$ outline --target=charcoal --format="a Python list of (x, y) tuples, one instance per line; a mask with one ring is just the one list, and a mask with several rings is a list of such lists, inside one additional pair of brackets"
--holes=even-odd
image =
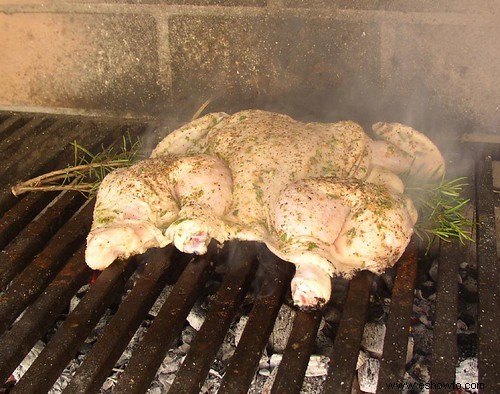
[(373, 323), (367, 323), (365, 326), (363, 336), (361, 343), (361, 347), (367, 352), (378, 359), (382, 357), (386, 327), (384, 323), (378, 322)]
[(360, 388), (363, 392), (370, 393), (376, 393), (377, 389), (378, 379), (380, 368), (380, 360), (373, 358), (368, 358), (358, 370), (358, 379)]

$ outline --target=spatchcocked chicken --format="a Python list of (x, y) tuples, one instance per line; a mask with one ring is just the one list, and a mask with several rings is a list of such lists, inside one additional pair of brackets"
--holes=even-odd
[(293, 300), (297, 306), (304, 308), (320, 307), (330, 299), (332, 275), (340, 275), (350, 278), (358, 270), (365, 269), (378, 273), (395, 264), (409, 243), (418, 215), (412, 202), (404, 193), (404, 184), (398, 175), (402, 174), (426, 180), (441, 178), (444, 173), (444, 160), (437, 148), (427, 137), (410, 127), (395, 123), (377, 123), (372, 128), (378, 140), (372, 140), (357, 123), (347, 121), (332, 123), (301, 123), (285, 115), (257, 110), (247, 110), (232, 115), (212, 113), (187, 124), (171, 133), (153, 150), (151, 157), (130, 167), (114, 171), (104, 179), (98, 192), (92, 228), (87, 240), (86, 261), (93, 269), (103, 269), (119, 258), (124, 258), (172, 243), (180, 250), (187, 253), (204, 254), (211, 239), (221, 242), (232, 239), (263, 241), (273, 253), (296, 266), (296, 272), (291, 284)]

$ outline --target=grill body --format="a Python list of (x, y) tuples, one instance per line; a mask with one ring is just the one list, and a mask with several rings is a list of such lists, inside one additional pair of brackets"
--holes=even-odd
[[(76, 137), (81, 145), (96, 148), (111, 143), (126, 132), (139, 136), (157, 125), (153, 123), (63, 116), (2, 113), (0, 117), (0, 154), (4, 161), (0, 194), (0, 242), (2, 257), (0, 261), (0, 378), (5, 391), (24, 393), (48, 391), (68, 364), (85, 345), (86, 339), (106, 312), (112, 316), (66, 388), (66, 392), (98, 392), (137, 329), (142, 323), (165, 286), (172, 286), (168, 297), (137, 346), (114, 388), (116, 392), (146, 392), (168, 350), (175, 344), (193, 306), (206, 295), (207, 284), (216, 276), (219, 281), (208, 312), (171, 387), (172, 392), (199, 392), (231, 324), (246, 298), (248, 320), (234, 354), (229, 361), (219, 389), (221, 393), (244, 393), (248, 391), (282, 304), (286, 303), (293, 267), (273, 256), (259, 244), (247, 242), (229, 243), (220, 253), (212, 243), (208, 255), (194, 258), (180, 253), (170, 247), (152, 251), (141, 257), (115, 262), (92, 282), (76, 307), (68, 314), (67, 309), (72, 299), (93, 277), (84, 262), (84, 242), (91, 223), (93, 205), (76, 192), (31, 194), (16, 198), (10, 194), (9, 186), (17, 180), (29, 178), (72, 162), (72, 142)], [(464, 256), (475, 256), (478, 274), (478, 350), (479, 382), (485, 386), (482, 392), (498, 392), (500, 383), (500, 336), (499, 264), (497, 259), (494, 208), (500, 206), (492, 184), (492, 155), (496, 152), (485, 145), (482, 154), (471, 158), (466, 169), (471, 180), (470, 195), (478, 221), (477, 242), (474, 246), (455, 243), (441, 245), (438, 256), (439, 264), (433, 334), (431, 380), (435, 382), (453, 382), (458, 358), (456, 325), (459, 308), (457, 275)], [(332, 341), (329, 369), (323, 385), (324, 392), (351, 392), (356, 386), (356, 367), (363, 331), (372, 299), (374, 275), (361, 271), (349, 284), (342, 306), (342, 316)], [(419, 279), (419, 247), (414, 239), (396, 266), (378, 385), (379, 392), (388, 390), (387, 383), (402, 381), (404, 377), (413, 303)], [(282, 359), (274, 379), (272, 393), (300, 393), (323, 313), (297, 311)], [(10, 375), (40, 338), (45, 338), (56, 321), (59, 326), (28, 370), (15, 385), (8, 381)], [(217, 272), (217, 267), (225, 267), (223, 274)]]

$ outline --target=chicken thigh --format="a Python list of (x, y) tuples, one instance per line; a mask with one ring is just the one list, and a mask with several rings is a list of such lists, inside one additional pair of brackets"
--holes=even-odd
[(379, 273), (396, 262), (408, 244), (417, 216), (413, 203), (403, 194), (405, 186), (397, 174), (406, 173), (425, 179), (442, 176), (445, 162), (432, 142), (420, 133), (404, 125), (384, 123), (374, 124), (374, 131), (382, 140), (373, 141), (358, 124), (348, 121), (333, 123), (301, 123), (285, 115), (257, 110), (246, 110), (230, 116), (224, 113), (209, 114), (172, 132), (154, 149), (150, 158), (127, 169), (116, 171), (105, 178), (98, 193), (93, 226), (89, 235), (86, 258), (89, 266), (102, 269), (114, 260), (142, 252), (148, 248), (173, 243), (182, 251), (201, 254), (212, 237), (219, 241), (238, 239), (264, 242), (274, 254), (296, 266), (296, 274), (292, 282), (292, 294), (295, 303), (302, 308), (321, 307), (330, 297), (332, 275), (352, 276), (357, 270), (366, 269)]
[(106, 176), (100, 186), (96, 201), (92, 228), (87, 238), (86, 261), (92, 269), (104, 269), (117, 258), (123, 258), (142, 253), (153, 247), (162, 247), (172, 243), (180, 250), (187, 253), (204, 254), (211, 237), (223, 243), (227, 232), (222, 218), (231, 204), (232, 196), (232, 179), (228, 167), (216, 157), (204, 155), (178, 157), (172, 156), (146, 160), (140, 162), (128, 168), (119, 169)]
[(378, 273), (393, 265), (403, 253), (411, 237), (417, 214), (412, 202), (404, 195), (393, 192), (384, 185), (377, 185), (354, 179), (343, 179), (323, 177), (298, 181), (286, 187), (280, 195), (279, 201), (273, 210), (273, 231), (278, 242), (268, 244), (273, 252), (296, 265), (296, 273), (292, 281), (292, 294), (295, 304), (301, 307), (317, 307), (325, 303), (330, 297), (330, 276), (341, 275), (349, 278), (358, 270), (365, 269)]

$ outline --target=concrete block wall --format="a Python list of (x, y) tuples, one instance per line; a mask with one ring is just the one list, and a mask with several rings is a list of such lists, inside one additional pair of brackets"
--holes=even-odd
[(175, 112), (182, 118), (192, 114), (206, 99), (213, 98), (208, 110), (234, 111), (241, 108), (260, 107), (289, 113), (304, 119), (331, 120), (348, 118), (367, 123), (380, 120), (405, 122), (425, 130), (456, 134), (474, 131), (500, 133), (500, 2), (496, 0), (467, 1), (341, 0), (230, 0), (60, 1), (0, 0), (0, 109), (157, 118)]

